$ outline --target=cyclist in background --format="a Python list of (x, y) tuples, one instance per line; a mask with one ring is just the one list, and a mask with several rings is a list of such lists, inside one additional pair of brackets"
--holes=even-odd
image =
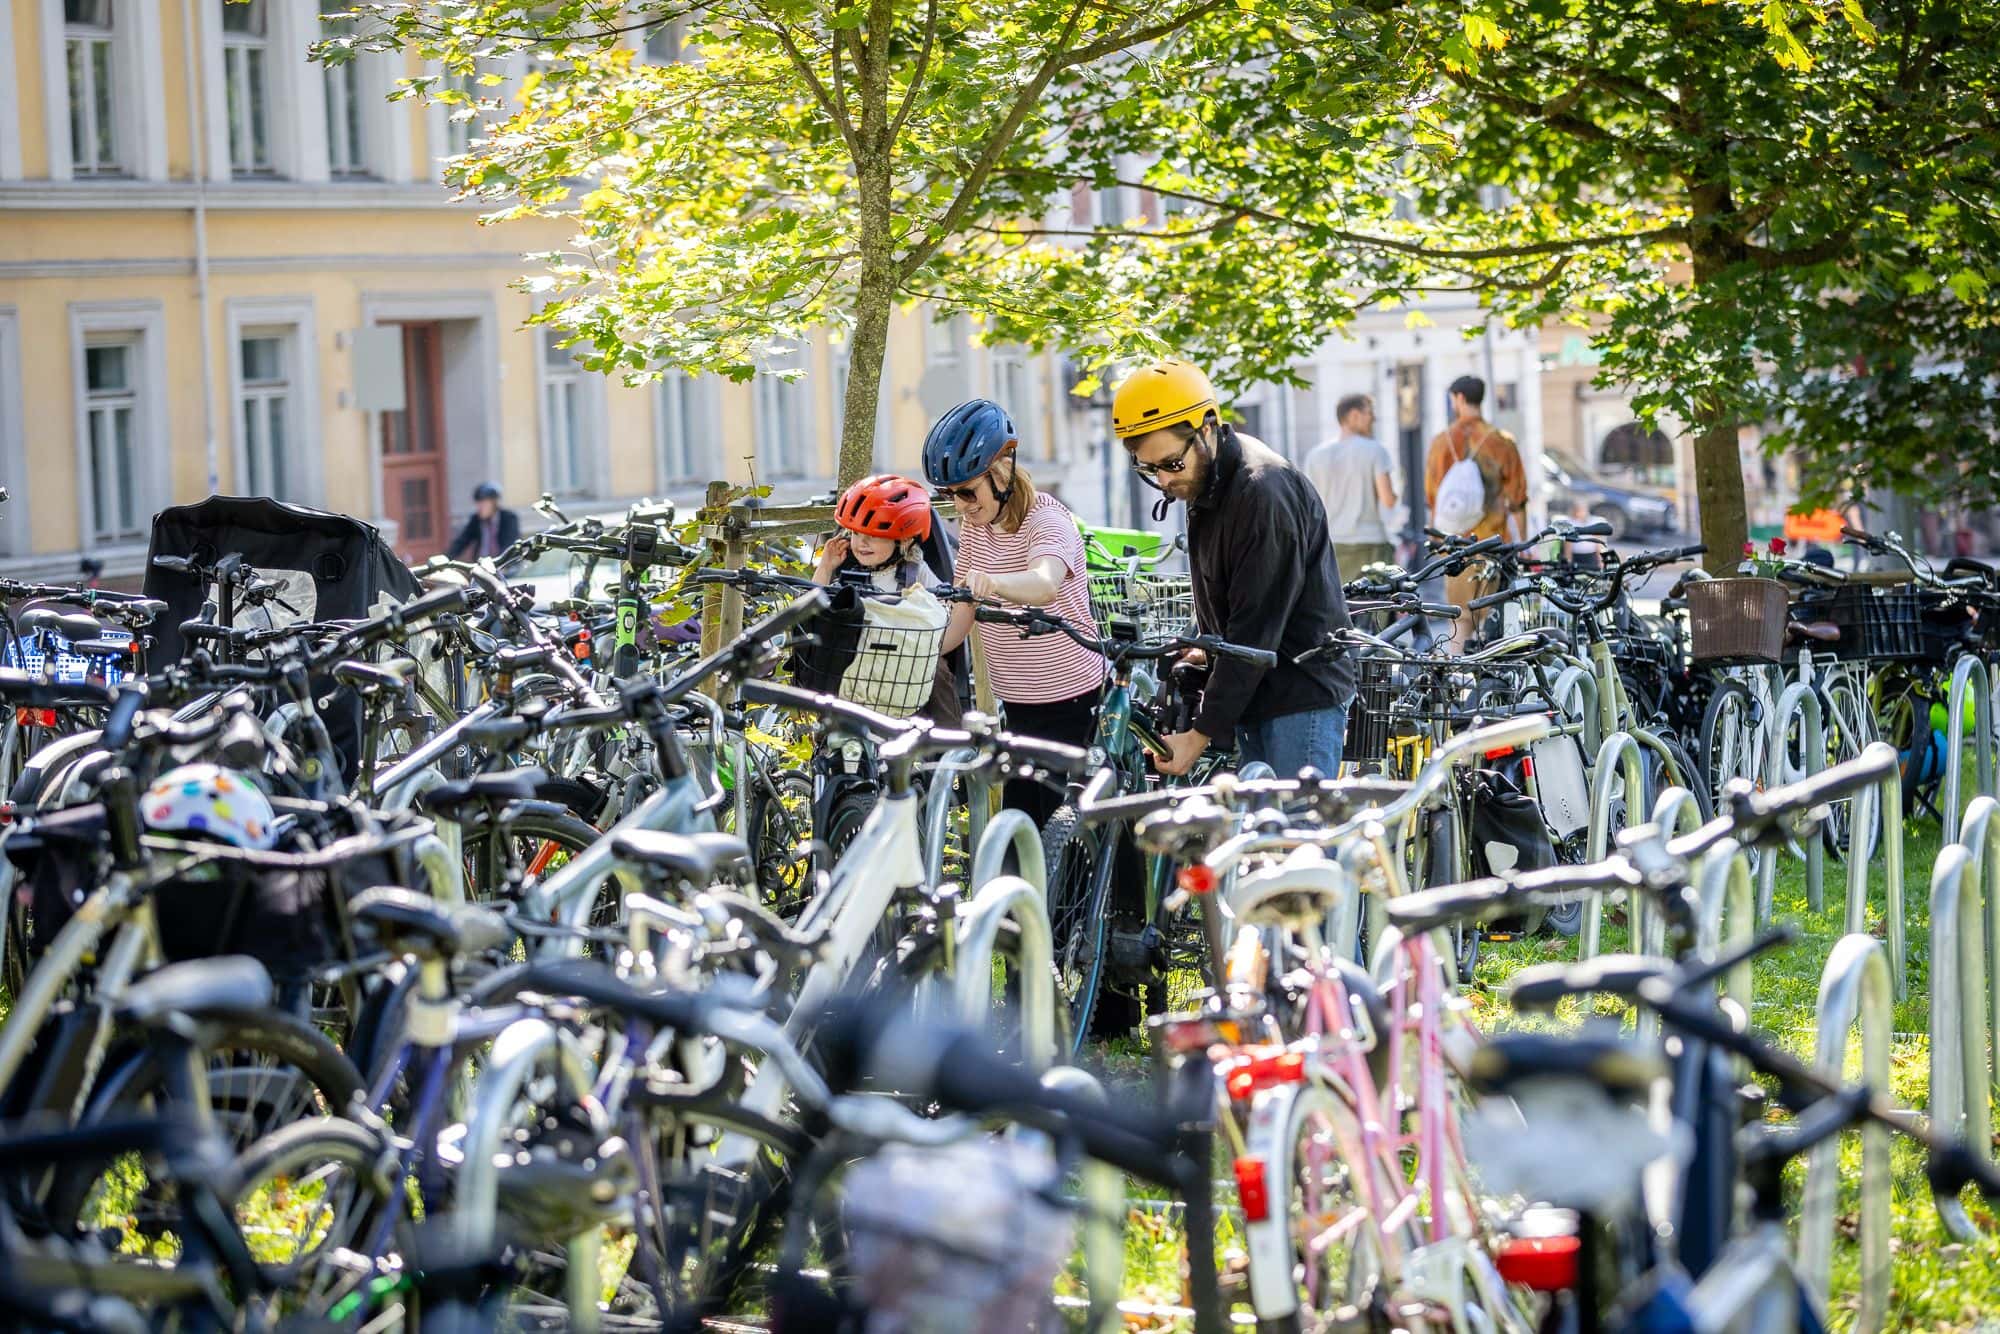
[[(1053, 611), (1090, 638), (1099, 635), (1089, 605), (1085, 548), (1074, 515), (1055, 497), (1038, 491), (1017, 456), (1018, 438), (1009, 414), (990, 400), (974, 399), (951, 408), (933, 425), (924, 445), (924, 468), (930, 484), (954, 504), (961, 524), (956, 581), (975, 595)], [(1107, 667), (1101, 655), (1058, 634), (1025, 639), (1014, 628), (977, 625), (992, 690), (1003, 705), (1009, 730), (1087, 748), (1094, 740), (1096, 712)], [(1063, 796), (1034, 781), (1014, 780), (1005, 784), (1004, 803), (1044, 824)], [(943, 644), (947, 652), (960, 646), (975, 629), (973, 606), (956, 604)]]

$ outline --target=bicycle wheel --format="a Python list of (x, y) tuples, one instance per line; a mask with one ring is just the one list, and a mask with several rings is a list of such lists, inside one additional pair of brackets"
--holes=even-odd
[(1082, 1051), (1103, 985), (1108, 949), (1109, 888), (1113, 863), (1107, 831), (1082, 825), (1077, 810), (1066, 803), (1052, 815), (1042, 831), (1059, 1007), (1068, 1013), (1070, 1054)]
[[(1828, 683), (1825, 693), (1826, 762), (1829, 766), (1856, 758), (1876, 736), (1872, 716), (1863, 693), (1852, 679), (1842, 674)], [(1876, 811), (1867, 828), (1858, 830), (1854, 826), (1855, 799), (1849, 796), (1830, 803), (1830, 817), (1822, 826), (1821, 835), (1827, 851), (1845, 861), (1859, 836), (1859, 854), (1865, 862), (1872, 857), (1879, 830), (1880, 810)]]
[[(265, 1279), (265, 1291), (245, 1301), (266, 1319), (326, 1317), (338, 1305), (372, 1302), (378, 1273), (368, 1250), (385, 1212), (398, 1207), (392, 1198), (381, 1193), (380, 1169), (385, 1147), (377, 1135), (350, 1121), (297, 1122), (249, 1146), (239, 1157), (219, 1190)], [(415, 1328), (414, 1318), (396, 1322), (396, 1288), (380, 1295), (387, 1310), (375, 1321), (363, 1321), (370, 1330)], [(406, 1220), (398, 1218), (395, 1231), (401, 1232)]]
[(759, 773), (750, 803), (748, 840), (751, 844), (758, 885), (768, 907), (785, 919), (795, 919), (813, 892), (813, 879), (810, 855), (812, 786), (810, 776), (799, 770), (785, 770), (767, 777)]
[[(573, 814), (529, 814), (508, 822), (503, 836), (512, 840), (514, 856), (524, 871), (524, 884), (532, 885), (548, 877), (603, 836), (597, 828)], [(492, 827), (479, 826), (465, 832), (463, 847), (469, 897), (478, 903), (497, 899), (502, 889), (497, 882), (503, 862)], [(592, 926), (612, 926), (622, 918), (621, 896), (615, 876), (601, 883), (590, 920)]]
[[(346, 1056), (312, 1025), (278, 1010), (265, 1012), (213, 1011), (190, 1016), (206, 1073), (205, 1088), (220, 1133), (237, 1151), (290, 1124), (320, 1124), (337, 1116), (363, 1088), (360, 1074)], [(105, 1163), (64, 1163), (52, 1177), (46, 1199), (49, 1220), (70, 1235), (118, 1229), (131, 1249), (167, 1254), (177, 1251), (178, 1195), (169, 1181), (156, 1179), (140, 1155), (132, 1153)], [(80, 1120), (83, 1124), (172, 1113), (164, 1058), (158, 1050), (126, 1043), (115, 1050)]]

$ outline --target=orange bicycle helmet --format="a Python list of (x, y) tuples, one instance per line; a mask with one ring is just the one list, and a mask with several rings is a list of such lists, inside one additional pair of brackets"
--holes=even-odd
[(927, 492), (918, 483), (897, 475), (875, 475), (857, 481), (844, 492), (836, 508), (835, 517), (839, 526), (850, 531), (898, 541), (927, 538), (931, 530), (932, 513)]

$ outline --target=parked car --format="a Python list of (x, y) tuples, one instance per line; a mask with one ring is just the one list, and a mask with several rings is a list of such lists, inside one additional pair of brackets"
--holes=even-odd
[(1610, 482), (1588, 472), (1572, 461), (1544, 452), (1541, 462), (1548, 491), (1548, 503), (1551, 514), (1573, 513), (1579, 504), (1593, 517), (1610, 522), (1615, 538), (1677, 531), (1678, 515), (1675, 502), (1654, 492)]

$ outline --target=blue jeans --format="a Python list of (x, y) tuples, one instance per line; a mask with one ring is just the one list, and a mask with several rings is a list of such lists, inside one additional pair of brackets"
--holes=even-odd
[(1343, 751), (1349, 703), (1333, 707), (1277, 716), (1236, 727), (1235, 738), (1241, 765), (1261, 761), (1269, 765), (1280, 779), (1294, 778), (1308, 766), (1329, 777), (1337, 774)]

